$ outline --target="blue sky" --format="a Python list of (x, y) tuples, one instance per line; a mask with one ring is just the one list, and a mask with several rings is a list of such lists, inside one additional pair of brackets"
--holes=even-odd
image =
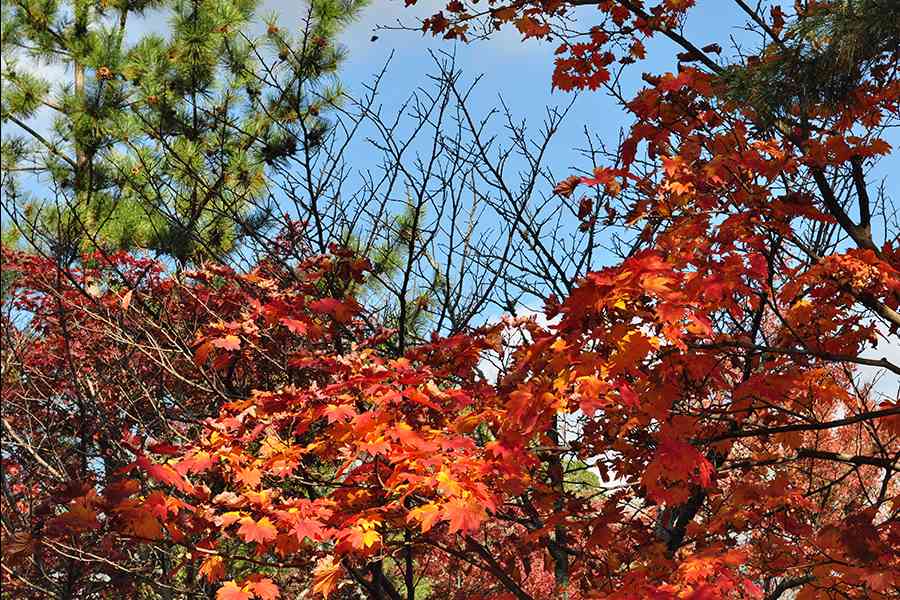
[[(427, 50), (454, 52), (458, 66), (467, 82), (483, 74), (473, 98), (473, 107), (477, 113), (486, 113), (497, 106), (500, 94), (514, 114), (535, 126), (539, 125), (548, 106), (564, 106), (572, 100), (572, 93), (551, 90), (554, 51), (559, 43), (530, 40), (523, 43), (517, 30), (509, 25), (489, 39), (467, 43), (450, 42), (412, 31), (380, 30), (376, 42), (369, 41), (377, 25), (396, 25), (398, 18), (408, 25), (414, 25), (417, 18), (427, 16), (442, 8), (440, 0), (422, 0), (413, 8), (403, 8), (403, 0), (375, 0), (364, 12), (360, 21), (346, 31), (342, 41), (350, 53), (342, 71), (342, 79), (354, 91), (394, 53), (390, 71), (390, 88), (384, 96), (386, 103), (399, 102), (417, 86), (425, 83), (425, 75), (434, 66)], [(562, 170), (579, 163), (573, 148), (583, 145), (585, 125), (611, 145), (617, 138), (619, 129), (630, 124), (618, 106), (601, 91), (580, 94), (556, 140), (553, 171)], [(721, 41), (723, 30), (743, 23), (733, 3), (720, 0), (700, 0), (687, 25), (688, 35), (705, 42)], [(673, 71), (676, 67), (675, 46), (666, 40), (654, 40), (647, 44), (647, 60), (630, 66), (623, 81), (626, 93), (642, 87), (641, 73)], [(299, 7), (288, 0), (269, 0), (265, 5), (289, 18)], [(581, 7), (574, 10), (578, 23), (588, 28), (597, 9), (593, 7)]]
[[(550, 89), (556, 44), (530, 40), (524, 43), (514, 27), (506, 27), (489, 40), (466, 43), (450, 42), (417, 32), (375, 29), (378, 25), (396, 25), (398, 19), (408, 26), (444, 7), (445, 0), (420, 0), (415, 7), (405, 8), (402, 0), (374, 0), (364, 11), (360, 20), (346, 31), (342, 40), (348, 51), (348, 58), (342, 71), (342, 79), (352, 92), (360, 92), (362, 87), (393, 53), (387, 86), (383, 88), (382, 99), (387, 107), (398, 105), (416, 87), (427, 83), (425, 75), (434, 67), (428, 50), (453, 52), (464, 79), (469, 81), (483, 74), (471, 104), (477, 113), (485, 114), (497, 106), (499, 94), (518, 118), (526, 119), (533, 128), (539, 125), (548, 106), (564, 106), (572, 100), (572, 94)], [(613, 146), (621, 129), (631, 123), (612, 98), (599, 91), (580, 94), (553, 145), (550, 164), (555, 174), (565, 175), (572, 167), (584, 167), (584, 161), (573, 149), (583, 146), (585, 126)], [(685, 25), (685, 36), (701, 45), (717, 42), (723, 46), (725, 58), (736, 51), (731, 42), (736, 42), (748, 49), (757, 48), (759, 37), (744, 30), (748, 20), (735, 3), (727, 0), (698, 0)], [(648, 58), (628, 67), (622, 81), (626, 96), (642, 87), (641, 72), (673, 72), (676, 68), (675, 54), (682, 50), (661, 36), (645, 42)], [(872, 174), (872, 182), (884, 182), (888, 197), (896, 199), (900, 190), (900, 178), (889, 176), (900, 171), (900, 132), (890, 131), (885, 135), (896, 151), (881, 161)], [(296, 0), (265, 0), (264, 11), (278, 12), (286, 22), (299, 18), (301, 6)], [(585, 31), (594, 20), (595, 6), (577, 7), (574, 14)], [(370, 41), (373, 32), (379, 36), (375, 42)]]

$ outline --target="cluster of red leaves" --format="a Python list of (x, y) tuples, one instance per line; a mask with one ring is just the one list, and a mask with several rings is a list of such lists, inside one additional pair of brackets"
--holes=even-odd
[[(338, 582), (344, 559), (366, 560), (408, 527), (464, 534), (475, 532), (496, 504), (497, 482), (509, 477), (506, 467), (470, 436), (474, 427), (497, 413), (488, 411), (494, 398), (486, 383), (474, 383), (475, 365), (497, 337), (489, 331), (414, 349), (408, 356), (389, 358), (389, 332), (367, 330), (354, 297), (330, 292), (359, 280), (368, 263), (337, 251), (334, 257), (313, 258), (286, 271), (265, 263), (247, 275), (212, 266), (176, 277), (160, 276), (160, 265), (123, 255), (110, 258), (84, 257), (93, 268), (60, 273), (46, 260), (7, 251), (4, 264), (18, 272), (12, 304), (30, 317), (29, 326), (38, 333), (20, 367), (23, 374), (4, 383), (4, 396), (16, 401), (29, 394), (39, 373), (43, 397), (58, 395), (69, 403), (43, 403), (46, 414), (29, 415), (43, 423), (70, 427), (68, 436), (101, 439), (120, 448), (118, 462), (97, 448), (98, 456), (80, 457), (63, 449), (72, 462), (60, 479), (80, 482), (62, 493), (18, 470), (22, 482), (13, 485), (17, 509), (32, 525), (12, 556), (73, 535), (89, 534), (82, 545), (112, 549), (120, 538), (201, 548), (199, 570), (211, 583), (223, 578), (232, 539), (251, 545), (257, 556), (275, 556), (278, 565), (319, 563), (314, 586), (325, 593)], [(187, 443), (154, 443), (151, 437), (172, 438), (146, 425), (159, 407), (146, 403), (138, 414), (121, 398), (124, 393), (153, 385), (165, 390), (178, 408), (166, 415), (169, 419), (192, 418), (179, 437)], [(243, 578), (220, 587), (220, 598), (271, 597), (278, 591), (268, 579)], [(94, 379), (93, 402), (103, 429), (71, 419), (81, 408), (79, 383)], [(97, 364), (106, 364), (114, 373), (94, 371)], [(212, 415), (198, 423), (196, 412)]]
[[(310, 588), (326, 596), (346, 578), (366, 585), (365, 565), (374, 558), (395, 555), (412, 540), (423, 572), (436, 576), (434, 560), (484, 551), (483, 536), (505, 552), (495, 560), (498, 571), (538, 597), (547, 597), (528, 576), (549, 571), (543, 546), (556, 526), (567, 528), (573, 560), (571, 597), (735, 598), (760, 596), (755, 584), (778, 563), (782, 572), (826, 555), (816, 586), (876, 597), (895, 582), (883, 569), (896, 561), (896, 525), (876, 525), (876, 513), (824, 507), (806, 498), (807, 488), (839, 475), (817, 467), (802, 485), (784, 471), (753, 466), (806, 448), (839, 450), (856, 431), (811, 436), (802, 429), (779, 433), (777, 427), (870, 410), (864, 399), (850, 393), (844, 376), (811, 353), (801, 361), (782, 355), (760, 356), (748, 375), (742, 362), (730, 359), (732, 339), (715, 333), (709, 314), (742, 312), (738, 300), (767, 285), (767, 262), (754, 251), (716, 252), (720, 260), (701, 269), (701, 249), (638, 254), (619, 266), (589, 275), (555, 311), (562, 317), (551, 329), (520, 322), (531, 342), (519, 349), (508, 373), (495, 386), (475, 378), (475, 368), (486, 351), (497, 350), (499, 327), (413, 349), (405, 356), (391, 357), (388, 332), (368, 331), (353, 297), (329, 295), (335, 281), (359, 280), (366, 263), (347, 256), (312, 259), (287, 272), (265, 265), (245, 275), (213, 267), (172, 278), (161, 275), (158, 265), (121, 256), (80, 272), (69, 272), (71, 286), (48, 280), (49, 266), (29, 255), (5, 255), (21, 274), (15, 301), (41, 333), (24, 367), (32, 373), (59, 374), (50, 387), (77, 398), (78, 391), (63, 389), (68, 351), (77, 380), (102, 376), (94, 366), (125, 361), (135, 389), (162, 375), (183, 407), (218, 406), (208, 418), (182, 432), (183, 444), (157, 443), (129, 432), (140, 425), (124, 406), (122, 388), (97, 389), (105, 426), (116, 429), (130, 462), (104, 465), (102, 482), (71, 465), (70, 484), (59, 490), (37, 481), (16, 483), (17, 510), (31, 519), (33, 534), (5, 547), (9, 559), (67, 540), (101, 549), (112, 561), (128, 541), (182, 546), (204, 580), (217, 584), (219, 600), (279, 597), (279, 578), (233, 568), (250, 557), (267, 567), (311, 572)], [(861, 277), (857, 263), (876, 259), (866, 252), (855, 262), (840, 261), (821, 276), (822, 263), (796, 276), (797, 285), (821, 293), (834, 312), (812, 319), (803, 300), (785, 307), (783, 324), (765, 324), (772, 339), (797, 334), (823, 353), (856, 353), (872, 333), (841, 305), (841, 272), (881, 299), (898, 284), (891, 268)], [(564, 492), (540, 476), (555, 418), (578, 413), (584, 416), (576, 454), (591, 462), (611, 489), (597, 498)], [(682, 505), (700, 491), (709, 498), (710, 512), (690, 527), (691, 551), (671, 557), (655, 539), (666, 508)], [(456, 588), (483, 589), (483, 597), (505, 597), (488, 572), (471, 573)], [(716, 414), (734, 413), (738, 431), (764, 428), (773, 431), (739, 441)], [(179, 358), (156, 364), (125, 357), (137, 347)], [(4, 385), (4, 397), (14, 398), (33, 382), (21, 380)], [(847, 484), (828, 506), (850, 501), (856, 487)], [(739, 457), (749, 467), (722, 471), (725, 456)], [(863, 469), (863, 486), (877, 483), (878, 469)], [(191, 317), (192, 337), (174, 329)], [(108, 283), (112, 277), (129, 285), (127, 293)], [(142, 334), (115, 348), (111, 340)], [(896, 426), (884, 442), (897, 447)], [(656, 518), (639, 507), (660, 507)], [(518, 519), (534, 519), (530, 527), (515, 525)]]
[[(645, 58), (644, 40), (660, 30), (676, 29), (682, 22), (686, 13), (694, 4), (694, 0), (666, 0), (649, 7), (642, 1), (598, 0), (593, 7), (598, 10), (603, 24), (590, 28), (588, 41), (564, 42), (558, 46), (552, 83), (554, 87), (566, 91), (577, 89), (595, 90), (610, 79), (610, 66), (617, 61), (624, 65)], [(489, 0), (486, 8), (475, 3), (454, 0), (446, 4), (445, 9), (423, 20), (422, 31), (446, 38), (466, 40), (472, 20), (488, 17), (494, 29), (511, 23), (521, 34), (523, 39), (552, 40), (555, 34), (554, 22), (569, 15), (574, 8), (573, 4), (562, 0)], [(627, 52), (617, 58), (614, 47), (627, 48)], [(415, 4), (417, 0), (406, 0), (407, 6)]]

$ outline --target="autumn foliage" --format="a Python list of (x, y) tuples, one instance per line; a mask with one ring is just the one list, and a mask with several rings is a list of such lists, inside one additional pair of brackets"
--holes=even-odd
[[(843, 18), (837, 2), (798, 3), (788, 22), (778, 6), (759, 18), (770, 40), (758, 57), (739, 68), (719, 66), (719, 47), (694, 45), (675, 31), (694, 2), (596, 2), (603, 22), (584, 41), (561, 44), (552, 85), (564, 90), (601, 88), (614, 68), (642, 59), (647, 36), (667, 36), (684, 50), (678, 72), (645, 76), (646, 86), (624, 106), (635, 120), (611, 164), (558, 183), (557, 201), (574, 203), (582, 232), (609, 218), (637, 230), (629, 256), (576, 281), (567, 297), (548, 296), (542, 319), (507, 316), (457, 335), (406, 348), (365, 304), (371, 262), (340, 247), (325, 255), (305, 250), (297, 230), (282, 232), (271, 254), (242, 272), (210, 263), (173, 274), (163, 264), (128, 253), (90, 255), (65, 270), (46, 257), (4, 250), (4, 269), (15, 273), (4, 316), (3, 394), (4, 414), (3, 561), (4, 597), (30, 597), (39, 573), (56, 572), (75, 598), (138, 593), (154, 580), (175, 593), (238, 600), (301, 597), (659, 599), (896, 598), (900, 589), (900, 401), (877, 391), (865, 372), (896, 383), (900, 366), (871, 352), (900, 341), (900, 249), (888, 226), (874, 227), (866, 166), (892, 151), (881, 126), (898, 116), (897, 47), (872, 48), (844, 89), (772, 100), (742, 97), (734, 81), (769, 87), (784, 63), (804, 20)], [(461, 37), (477, 13), (534, 39), (553, 36), (553, 19), (574, 7), (566, 2), (490, 2), (490, 8), (455, 1), (424, 23), (426, 31)], [(488, 359), (508, 357), (495, 375), (483, 373)], [(835, 243), (817, 241), (815, 231), (835, 231)]]

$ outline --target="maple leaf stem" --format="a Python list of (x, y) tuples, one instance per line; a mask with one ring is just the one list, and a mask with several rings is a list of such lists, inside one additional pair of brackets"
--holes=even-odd
[[(372, 582), (368, 580), (360, 569), (347, 565), (347, 570), (355, 581), (368, 592), (371, 598), (378, 600), (383, 599), (382, 588), (374, 577)], [(395, 600), (401, 600), (398, 594)], [(389, 590), (387, 595), (390, 595)]]
[(870, 200), (865, 180), (865, 175), (862, 168), (862, 160), (857, 154), (850, 158), (852, 176), (859, 200), (859, 204), (860, 220), (859, 227), (863, 229), (865, 233), (871, 237), (871, 213)]
[(45, 597), (49, 598), (53, 597), (55, 593), (45, 588), (40, 586), (20, 575), (4, 564), (0, 566), (0, 568), (10, 576), (20, 581), (30, 588), (41, 592)]
[[(755, 343), (761, 327), (766, 305), (767, 294), (763, 293), (760, 297), (759, 305), (754, 314), (749, 337), (751, 343)], [(745, 358), (742, 376), (743, 381), (747, 381), (751, 377), (753, 365), (752, 355), (749, 351)], [(771, 263), (771, 257), (767, 262)]]
[(871, 235), (868, 231), (868, 226), (856, 225), (843, 208), (837, 199), (831, 186), (828, 182), (823, 169), (813, 167), (812, 172), (814, 180), (822, 195), (822, 199), (827, 209), (858, 247), (872, 251), (878, 256), (882, 255), (872, 240)]
[[(557, 586), (564, 587), (569, 583), (569, 558), (567, 553), (561, 550), (559, 546), (564, 546), (567, 542), (566, 527), (562, 524), (557, 524), (554, 529), (554, 538), (547, 548), (554, 560), (554, 574)], [(558, 495), (554, 508), (562, 511), (565, 495), (563, 469), (561, 457), (561, 453), (557, 451), (549, 454), (547, 459), (550, 482)], [(555, 445), (559, 445), (560, 439), (558, 417), (554, 417), (548, 433), (550, 439)]]
[(797, 458), (811, 458), (829, 460), (857, 465), (869, 465), (879, 467), (885, 469), (893, 469), (896, 462), (885, 458), (880, 458), (868, 456), (854, 455), (849, 455), (836, 452), (832, 452), (800, 448), (797, 453)]
[(391, 581), (384, 575), (383, 568), (383, 563), (380, 559), (370, 565), (369, 569), (372, 574), (372, 585), (373, 597), (380, 600), (385, 595), (392, 600), (403, 600), (402, 596), (398, 592)]
[(66, 478), (61, 475), (60, 472), (53, 467), (42, 458), (37, 452), (32, 445), (25, 442), (5, 417), (1, 420), (4, 426), (18, 445), (32, 455), (39, 464), (49, 471), (50, 474), (60, 482), (66, 481)]
[(408, 528), (404, 533), (404, 558), (405, 566), (404, 574), (407, 596), (407, 600), (415, 600), (415, 578), (413, 556), (411, 539), (413, 534)]
[(894, 468), (895, 461), (889, 459), (870, 456), (852, 455), (801, 448), (795, 456), (757, 461), (740, 461), (731, 463), (722, 470), (743, 469), (762, 466), (781, 464), (807, 458), (818, 459), (857, 465), (868, 465), (890, 470)]
[(486, 548), (471, 536), (467, 535), (464, 538), (467, 543), (485, 562), (490, 572), (519, 600), (534, 600), (533, 597), (526, 592), (506, 573), (493, 556)]

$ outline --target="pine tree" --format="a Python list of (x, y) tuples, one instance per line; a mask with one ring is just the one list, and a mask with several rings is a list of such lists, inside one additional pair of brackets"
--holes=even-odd
[[(335, 37), (360, 9), (366, 0), (311, 0), (299, 31), (292, 33), (274, 18), (260, 19), (257, 0), (13, 0), (3, 4), (2, 67), (2, 166), (4, 211), (31, 242), (70, 257), (89, 248), (146, 248), (184, 264), (229, 252), (240, 238), (266, 225), (266, 212), (253, 209), (266, 191), (268, 169), (298, 152), (316, 149), (328, 127), (327, 111), (342, 95), (335, 76), (343, 55)], [(163, 14), (170, 24), (166, 36), (141, 32), (149, 20)], [(64, 81), (50, 81), (43, 73), (45, 65), (63, 66)]]

